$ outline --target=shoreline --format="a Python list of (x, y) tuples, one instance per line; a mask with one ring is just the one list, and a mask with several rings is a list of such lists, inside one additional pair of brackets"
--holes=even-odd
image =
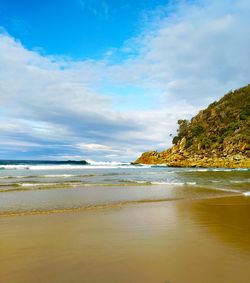
[(207, 196), (202, 198), (189, 198), (191, 199), (183, 198), (169, 198), (165, 199), (137, 200), (127, 201), (114, 203), (104, 204), (89, 206), (77, 207), (73, 208), (71, 207), (67, 208), (55, 209), (41, 210), (37, 210), (6, 212), (0, 212), (0, 218), (3, 217), (28, 216), (41, 215), (59, 214), (70, 213), (80, 213), (92, 211), (100, 211), (116, 209), (124, 209), (130, 207), (138, 206), (143, 205), (149, 205), (157, 203), (161, 203), (166, 204), (169, 202), (187, 202), (204, 201), (208, 200), (225, 198), (242, 197), (247, 197), (240, 193), (235, 193), (229, 194), (226, 193), (221, 195), (215, 196), (216, 195), (211, 196)]

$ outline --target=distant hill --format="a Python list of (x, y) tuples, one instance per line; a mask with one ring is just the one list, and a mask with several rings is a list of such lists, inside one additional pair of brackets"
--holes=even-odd
[(165, 164), (169, 166), (190, 166), (213, 167), (228, 167), (232, 168), (241, 167), (250, 167), (250, 85), (234, 91), (231, 91), (218, 101), (211, 104), (204, 110), (200, 111), (191, 121), (185, 120), (179, 120), (178, 123), (179, 124), (178, 135), (173, 138), (173, 147), (162, 152), (152, 151), (143, 153), (141, 157), (137, 159), (134, 163), (153, 164)]

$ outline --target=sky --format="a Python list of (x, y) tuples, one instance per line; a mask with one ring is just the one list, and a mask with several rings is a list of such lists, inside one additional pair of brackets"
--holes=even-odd
[(250, 16), (250, 0), (137, 0), (43, 0), (0, 0), (0, 159), (45, 159), (62, 160), (66, 159), (108, 161), (133, 161), (143, 152), (149, 150), (162, 150), (171, 146), (172, 137), (176, 134), (178, 119), (189, 119), (212, 102), (217, 100), (229, 91), (250, 83)]

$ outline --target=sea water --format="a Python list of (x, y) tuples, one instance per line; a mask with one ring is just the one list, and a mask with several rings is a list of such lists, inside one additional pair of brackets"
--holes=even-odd
[(34, 213), (59, 211), (96, 208), (140, 202), (161, 202), (182, 199), (198, 199), (215, 197), (227, 195), (242, 195), (246, 197), (250, 195), (250, 169), (203, 168), (175, 168), (163, 166), (143, 165), (133, 165), (123, 162), (95, 162), (91, 161), (86, 164), (82, 162), (75, 163), (69, 162), (17, 161), (1, 161), (0, 166), (0, 214)]

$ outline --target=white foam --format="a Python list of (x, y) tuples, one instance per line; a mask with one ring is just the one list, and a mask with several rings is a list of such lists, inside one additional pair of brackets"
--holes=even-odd
[(78, 169), (82, 169), (86, 166), (84, 165), (35, 165), (33, 166), (29, 166), (29, 169), (32, 170), (36, 171), (37, 170), (65, 170)]
[(136, 169), (147, 168), (151, 168), (151, 166), (149, 165), (138, 166), (130, 165), (83, 165), (85, 166), (80, 169), (119, 169), (117, 168), (124, 169)]
[(146, 183), (151, 184), (151, 182), (149, 181), (142, 181), (144, 180), (139, 181), (133, 180), (129, 180), (129, 182), (133, 182), (141, 184), (148, 184)]
[(250, 196), (250, 191), (248, 191), (241, 194), (245, 195), (243, 196)]
[(54, 178), (61, 177), (65, 178), (72, 177), (76, 176), (77, 175), (69, 174), (56, 174), (52, 175), (42, 175), (38, 177)]
[(197, 183), (193, 182), (187, 182), (189, 183), (180, 182), (175, 182), (167, 181), (169, 182), (163, 181), (158, 181), (136, 180), (128, 179), (130, 180), (123, 180), (124, 182), (128, 182), (142, 184), (160, 185), (174, 185), (178, 186), (187, 185), (185, 184), (190, 185), (194, 185)]
[(107, 161), (100, 161), (86, 160), (90, 165), (97, 166), (115, 166), (130, 165), (130, 163), (128, 162), (123, 162)]
[(151, 184), (156, 185), (185, 185), (185, 183), (181, 182), (164, 182), (158, 181), (160, 182), (151, 182)]
[(231, 180), (230, 183), (237, 183), (235, 184), (240, 183), (238, 184), (245, 183), (249, 183), (250, 181), (250, 179), (246, 179), (244, 180)]
[(178, 172), (186, 172), (184, 171), (193, 172), (223, 172), (240, 171), (247, 171), (250, 169), (246, 168), (184, 168), (187, 170), (179, 171), (175, 171)]
[(56, 183), (22, 183), (18, 185), (20, 185), (20, 186), (24, 187), (28, 187), (43, 186), (49, 186), (58, 184)]

